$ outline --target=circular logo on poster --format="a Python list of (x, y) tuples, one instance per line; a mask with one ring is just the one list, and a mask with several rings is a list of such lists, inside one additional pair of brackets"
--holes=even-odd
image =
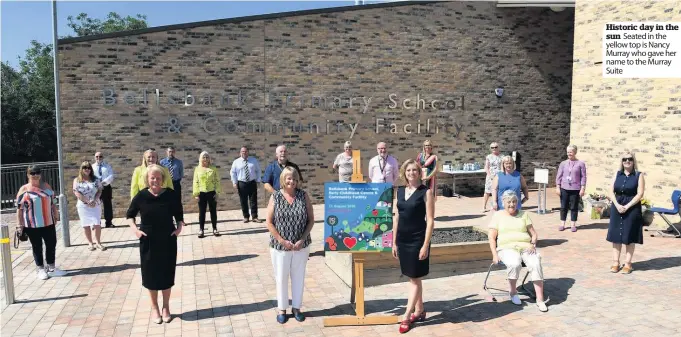
[(327, 222), (330, 226), (334, 226), (338, 224), (338, 217), (334, 215), (332, 215), (327, 217)]

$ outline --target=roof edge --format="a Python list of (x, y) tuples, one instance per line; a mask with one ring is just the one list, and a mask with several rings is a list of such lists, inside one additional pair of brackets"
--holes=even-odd
[(379, 8), (384, 8), (405, 6), (419, 4), (430, 4), (448, 1), (429, 1), (407, 0), (361, 5), (355, 5), (294, 11), (255, 15), (222, 19), (202, 21), (178, 24), (160, 26), (140, 29), (77, 37), (59, 39), (57, 42), (58, 46), (74, 43), (92, 41), (110, 38), (124, 37), (166, 31), (193, 28), (232, 23), (241, 23), (262, 20), (267, 20), (308, 15), (346, 12)]

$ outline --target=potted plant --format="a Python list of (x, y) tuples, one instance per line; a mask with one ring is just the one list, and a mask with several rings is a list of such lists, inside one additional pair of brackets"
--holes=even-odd
[(585, 199), (584, 206), (584, 212), (590, 215), (590, 219), (604, 219), (609, 217), (611, 202), (607, 196), (603, 194), (594, 193), (590, 193)]
[(642, 198), (640, 202), (641, 202), (642, 211), (643, 219), (643, 226), (649, 226), (652, 224), (654, 217), (654, 212), (651, 211), (652, 205), (648, 199)]

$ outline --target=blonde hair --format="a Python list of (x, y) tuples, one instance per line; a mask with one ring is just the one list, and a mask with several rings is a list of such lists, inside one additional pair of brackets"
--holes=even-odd
[(142, 162), (142, 166), (145, 167), (149, 166), (149, 165), (146, 158), (147, 156), (147, 154), (152, 154), (150, 153), (156, 154), (157, 161), (157, 165), (159, 161), (158, 159), (158, 155), (156, 151), (149, 149), (150, 150), (146, 150), (143, 154)]
[(434, 153), (432, 148), (433, 146), (432, 142), (430, 142), (432, 141), (428, 139), (423, 142), (423, 146), (422, 149), (425, 154), (425, 147), (429, 145), (431, 146), (431, 154), (433, 154)]
[(504, 162), (510, 161), (513, 165), (513, 171), (517, 170), (516, 169), (516, 165), (511, 156), (507, 155), (506, 155), (501, 158), (502, 172), (506, 173), (505, 172)]
[(208, 160), (208, 166), (211, 166), (212, 164), (212, 158), (208, 152), (206, 151), (202, 151), (199, 156), (199, 166), (201, 166), (201, 162), (202, 158), (204, 155), (207, 156)]
[(145, 182), (145, 187), (149, 187), (149, 178), (151, 174), (157, 172), (161, 174), (161, 182), (162, 186), (164, 181), (165, 182), (167, 178), (166, 175), (166, 170), (164, 170), (160, 165), (154, 164), (152, 164), (147, 167), (145, 179), (144, 184)]
[[(623, 158), (629, 155), (633, 158), (633, 171), (638, 171), (637, 161), (636, 157), (634, 153), (629, 151), (625, 151), (621, 157), (619, 158)], [(624, 167), (622, 161), (620, 160), (619, 166), (619, 170), (623, 172), (624, 171)]]
[(91, 163), (89, 161), (85, 161), (80, 165), (78, 174), (77, 179), (78, 182), (82, 182), (84, 177), (83, 166), (89, 166), (90, 168), (90, 173), (88, 177), (90, 181), (94, 182), (96, 178), (94, 174), (94, 170), (92, 167)]
[(408, 182), (406, 175), (406, 171), (409, 165), (416, 165), (419, 176), (419, 179), (423, 178), (422, 177), (422, 168), (421, 166), (416, 160), (412, 159), (408, 159), (401, 165), (400, 170), (400, 177), (405, 183), (409, 183)]
[(573, 144), (571, 144), (567, 146), (566, 151), (570, 151), (572, 149), (575, 154), (577, 154), (578, 150), (577, 146)]
[(286, 176), (290, 175), (296, 183), (296, 188), (298, 187), (300, 180), (300, 176), (297, 170), (291, 166), (287, 166), (283, 168), (279, 178), (280, 184), (280, 189), (282, 189), (284, 185), (284, 182), (286, 178)]
[(351, 147), (352, 145), (353, 144), (349, 141), (347, 141), (344, 143), (344, 147)]

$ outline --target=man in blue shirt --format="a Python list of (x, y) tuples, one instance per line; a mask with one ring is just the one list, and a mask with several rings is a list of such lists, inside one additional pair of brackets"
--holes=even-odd
[(104, 161), (104, 157), (102, 152), (95, 152), (95, 160), (92, 166), (93, 172), (96, 178), (100, 180), (103, 186), (102, 192), (100, 196), (103, 206), (105, 222), (105, 227), (110, 228), (115, 227), (112, 222), (113, 217), (112, 196), (112, 185), (114, 178), (114, 172), (110, 164)]
[(264, 188), (269, 192), (272, 193), (275, 191), (280, 189), (280, 175), (283, 169), (287, 166), (293, 167), (297, 171), (300, 178), (300, 185), (303, 181), (303, 177), (299, 168), (296, 164), (292, 162), (287, 159), (287, 150), (285, 145), (281, 145), (276, 148), (276, 159), (267, 166), (263, 180), (264, 184)]
[(230, 175), (234, 187), (237, 191), (239, 195), (242, 212), (244, 219), (244, 223), (249, 222), (249, 204), (250, 206), (250, 218), (257, 223), (262, 222), (258, 218), (257, 195), (257, 184), (261, 182), (261, 170), (257, 159), (253, 157), (249, 157), (247, 147), (243, 146), (240, 150), (240, 157), (235, 160), (231, 166)]
[(175, 148), (170, 145), (167, 149), (167, 157), (160, 160), (159, 164), (169, 169), (171, 175), (173, 186), (174, 191), (176, 191), (181, 203), (182, 202), (182, 198), (181, 181), (184, 175), (183, 162), (175, 157)]

